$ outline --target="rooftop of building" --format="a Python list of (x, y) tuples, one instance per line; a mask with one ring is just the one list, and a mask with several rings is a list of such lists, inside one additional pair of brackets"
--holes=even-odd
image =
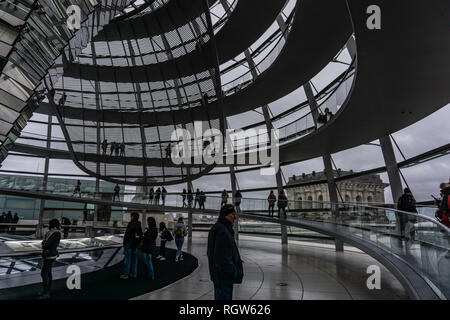
[[(305, 183), (326, 180), (325, 171), (315, 172), (317, 171), (312, 171), (312, 173), (307, 174), (302, 172), (302, 175), (289, 177), (289, 180), (285, 187), (294, 186), (299, 183)], [(364, 176), (349, 178), (348, 181), (363, 183), (378, 184), (386, 186), (390, 185), (383, 182), (379, 174), (374, 174), (364, 175)], [(354, 174), (353, 170), (346, 171), (341, 169), (333, 170), (333, 177), (336, 178), (344, 176)]]

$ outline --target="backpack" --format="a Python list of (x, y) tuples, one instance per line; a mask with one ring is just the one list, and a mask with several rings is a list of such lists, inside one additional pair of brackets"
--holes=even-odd
[(448, 211), (444, 211), (442, 216), (441, 223), (450, 228), (450, 220), (448, 215)]
[(164, 237), (166, 240), (167, 241), (172, 241), (173, 239), (173, 237), (171, 233), (166, 229), (164, 231)]
[(183, 235), (182, 229), (180, 228), (178, 228), (175, 232), (175, 237), (177, 238), (181, 238)]
[[(450, 219), (449, 214), (450, 216), (450, 209), (449, 211), (450, 205), (450, 198), (448, 195), (447, 198), (447, 208), (444, 210), (440, 210), (441, 212), (441, 223), (450, 228)], [(444, 201), (444, 200), (445, 199), (441, 200)]]

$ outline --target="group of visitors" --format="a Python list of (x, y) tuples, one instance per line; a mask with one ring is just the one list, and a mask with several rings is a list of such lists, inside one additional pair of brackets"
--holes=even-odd
[[(116, 142), (111, 142), (110, 145), (110, 156), (114, 156), (112, 155), (115, 154), (115, 156), (125, 156), (125, 144), (123, 141), (122, 143)], [(107, 153), (108, 143), (107, 139), (104, 139), (101, 144), (102, 151), (104, 155)]]
[[(277, 198), (272, 189), (267, 199), (268, 203), (268, 210), (269, 216), (273, 217), (274, 215), (274, 208), (276, 201), (277, 203), (278, 209), (278, 218), (283, 217), (286, 215), (286, 208), (288, 205), (288, 200), (283, 190), (280, 191), (278, 197), (278, 203)], [(283, 216), (280, 214), (283, 213)]]
[(149, 194), (148, 196), (149, 200), (149, 204), (152, 204), (159, 205), (159, 202), (161, 198), (163, 207), (165, 204), (165, 200), (168, 192), (167, 191), (164, 186), (163, 188), (162, 186), (162, 190), (159, 186), (156, 191), (155, 191), (153, 187), (149, 190)]
[[(194, 195), (189, 187), (187, 192), (186, 189), (183, 189), (182, 196), (182, 204), (183, 208), (187, 207), (188, 208), (196, 208), (197, 204), (199, 205), (199, 209), (205, 209), (206, 196), (204, 191), (197, 188), (195, 195), (195, 201), (194, 199)], [(186, 201), (187, 199), (187, 203), (186, 205)], [(194, 202), (194, 206), (192, 206), (193, 204)]]
[[(147, 218), (148, 227), (143, 234), (139, 219), (139, 215), (136, 211), (131, 214), (131, 221), (128, 223), (123, 242), (124, 248), (124, 273), (120, 276), (122, 279), (137, 278), (137, 249), (140, 246), (144, 256), (144, 261), (147, 266), (147, 277), (150, 279), (155, 279), (155, 274), (152, 262), (152, 258), (156, 250), (156, 241), (158, 234), (156, 227), (156, 220), (152, 217)], [(174, 262), (183, 261), (182, 247), (184, 242), (184, 239), (187, 234), (187, 230), (182, 217), (180, 217), (174, 227), (173, 234), (168, 230), (164, 222), (161, 222), (159, 226), (161, 240), (159, 254), (154, 259), (161, 261), (166, 261), (166, 254), (165, 247), (167, 242), (175, 239), (177, 250)]]
[[(243, 265), (234, 237), (233, 225), (236, 219), (236, 211), (233, 204), (226, 204), (220, 209), (219, 219), (211, 229), (208, 236), (207, 252), (210, 275), (214, 284), (215, 300), (232, 300), (233, 284), (242, 283), (243, 275)], [(144, 261), (147, 267), (147, 278), (155, 280), (155, 272), (152, 261), (153, 256), (156, 255), (156, 240), (158, 236), (155, 218), (151, 217), (146, 218), (148, 226), (143, 233), (138, 212), (132, 212), (123, 240), (124, 252), (124, 273), (120, 276), (122, 279), (137, 278), (137, 262), (138, 248), (142, 251)], [(52, 219), (49, 223), (49, 229), (42, 242), (42, 254), (43, 260), (41, 273), (43, 284), (43, 292), (39, 299), (49, 299), (52, 282), (52, 267), (58, 255), (57, 248), (61, 239), (61, 223), (56, 219)], [(175, 225), (172, 234), (168, 229), (163, 221), (159, 224), (160, 246), (159, 254), (154, 258), (160, 261), (166, 261), (166, 243), (174, 239), (177, 247), (175, 262), (183, 261), (182, 245), (188, 232), (181, 216)], [(69, 225), (71, 221), (63, 216), (62, 225)]]
[[(113, 190), (114, 191), (112, 200), (115, 201), (116, 199), (117, 198), (120, 202), (120, 192), (121, 188), (120, 187), (117, 183)], [(81, 181), (77, 179), (77, 183), (72, 194), (72, 197), (78, 194), (81, 199)]]
[[(234, 206), (237, 213), (240, 213), (240, 206), (242, 198), (242, 195), (238, 189), (235, 193), (234, 198)], [(225, 188), (222, 192), (221, 197), (221, 207), (222, 207), (228, 203), (228, 199), (229, 197), (228, 193), (226, 189)]]
[[(435, 213), (436, 219), (445, 226), (450, 227), (450, 201), (449, 197), (450, 191), (450, 179), (448, 183), (443, 182), (439, 185), (440, 189), (441, 199), (433, 197), (435, 204), (438, 208)], [(414, 223), (417, 223), (417, 218), (413, 215), (403, 214), (399, 212), (398, 215), (398, 219), (400, 235), (400, 240), (414, 241), (415, 233), (415, 228)], [(414, 213), (418, 213), (416, 205), (416, 201), (410, 189), (406, 187), (403, 193), (397, 202), (397, 210)]]
[[(2, 212), (2, 214), (0, 217), (0, 224), (16, 224), (19, 222), (19, 217), (17, 213), (14, 214), (14, 217), (11, 212), (12, 211), (8, 211), (8, 213)], [(14, 232), (16, 229), (15, 227), (9, 226), (2, 226), (0, 225), (0, 233)]]
[[(120, 276), (122, 279), (137, 278), (137, 259), (138, 249), (139, 247), (143, 255), (143, 259), (147, 267), (147, 278), (151, 279), (155, 279), (155, 272), (152, 261), (153, 256), (156, 255), (156, 240), (158, 236), (158, 232), (155, 218), (151, 217), (146, 218), (148, 226), (143, 234), (141, 224), (137, 211), (131, 214), (131, 220), (128, 224), (125, 233), (123, 241), (124, 253), (124, 273)], [(43, 292), (38, 299), (49, 299), (52, 282), (52, 267), (54, 262), (59, 255), (57, 248), (61, 239), (61, 224), (58, 219), (52, 219), (49, 223), (49, 230), (45, 235), (41, 244), (42, 248), (42, 265), (41, 274), (43, 285)], [(166, 261), (166, 243), (175, 239), (177, 249), (175, 258), (175, 262), (183, 261), (182, 247), (187, 233), (187, 229), (181, 216), (175, 225), (172, 233), (169, 231), (164, 222), (159, 223), (159, 235), (161, 240), (159, 253), (154, 259), (161, 261)], [(62, 217), (62, 225), (70, 225), (70, 220), (64, 217)], [(64, 238), (66, 238), (66, 228), (64, 228)]]
[[(214, 284), (215, 300), (231, 300), (233, 293), (233, 285), (241, 283), (244, 275), (242, 262), (234, 237), (233, 225), (236, 219), (242, 197), (241, 193), (237, 191), (234, 197), (234, 204), (227, 204), (228, 194), (225, 189), (222, 193), (222, 203), (218, 220), (210, 230), (208, 235), (207, 252), (210, 276)], [(120, 277), (124, 279), (137, 278), (137, 251), (139, 247), (143, 254), (144, 261), (147, 266), (147, 277), (155, 280), (155, 273), (152, 262), (152, 258), (156, 251), (156, 240), (158, 236), (155, 218), (151, 217), (147, 218), (148, 226), (143, 234), (138, 213), (133, 212), (125, 233), (123, 242), (125, 259), (124, 264), (124, 272)], [(49, 225), (49, 231), (42, 242), (43, 258), (42, 276), (44, 289), (43, 298), (49, 298), (52, 278), (51, 267), (58, 254), (56, 249), (61, 238), (60, 225), (58, 219), (52, 219)], [(175, 239), (177, 250), (175, 257), (175, 262), (183, 260), (182, 248), (187, 231), (182, 217), (180, 217), (174, 227), (173, 232), (169, 231), (164, 222), (159, 224), (160, 247), (159, 254), (154, 258), (160, 261), (166, 261), (166, 243)], [(450, 180), (449, 183), (440, 183), (441, 199), (435, 199), (435, 203), (439, 208), (436, 212), (436, 218), (445, 225), (450, 227), (450, 201), (449, 197), (450, 189)], [(414, 239), (414, 225), (417, 217), (399, 212), (398, 217), (402, 239)], [(283, 190), (279, 192), (278, 199), (272, 189), (267, 199), (269, 206), (269, 215), (273, 217), (275, 204), (278, 200), (279, 218), (282, 211), (285, 215), (288, 202)], [(404, 192), (397, 202), (397, 210), (402, 211), (417, 213), (416, 202), (409, 188), (405, 188)], [(187, 198), (188, 206), (192, 207), (193, 195), (190, 188), (187, 193), (184, 188), (183, 193), (183, 208)], [(164, 186), (162, 192), (159, 187), (156, 192), (150, 191), (157, 204), (159, 203), (159, 196), (163, 194), (163, 205), (166, 192)], [(202, 196), (204, 192), (197, 189), (194, 207), (198, 204), (204, 208), (204, 200), (202, 204)], [(63, 218), (62, 224), (70, 224), (70, 220)], [(4, 220), (7, 215), (3, 213), (0, 222)]]

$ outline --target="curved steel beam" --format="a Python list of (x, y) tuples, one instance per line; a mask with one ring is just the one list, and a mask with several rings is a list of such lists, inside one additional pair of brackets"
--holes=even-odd
[[(116, 80), (121, 83), (140, 82), (152, 82), (183, 78), (206, 71), (214, 67), (216, 57), (211, 55), (214, 45), (210, 37), (209, 41), (198, 49), (177, 58), (154, 64), (138, 66), (106, 66), (76, 63), (72, 62), (65, 67), (64, 76), (78, 79), (93, 80), (99, 75), (99, 81), (111, 81), (116, 74)], [(268, 1), (254, 0), (244, 0), (238, 2), (229, 20), (214, 37), (218, 51), (219, 64), (229, 61), (247, 49), (263, 35), (275, 21), (287, 0), (272, 0)], [(151, 30), (156, 31), (155, 35), (162, 34), (162, 30), (153, 28), (147, 25), (147, 31), (144, 25), (133, 21), (139, 19), (131, 19), (133, 26), (131, 30), (122, 23), (113, 25), (109, 27), (117, 35), (119, 30), (123, 38), (127, 39), (146, 34)], [(181, 7), (166, 13), (168, 21), (154, 21), (157, 26), (170, 25), (170, 18), (176, 19), (177, 15), (184, 11)], [(164, 7), (157, 11), (170, 11)], [(199, 12), (209, 12), (205, 8)], [(251, 19), (252, 23), (248, 23)]]

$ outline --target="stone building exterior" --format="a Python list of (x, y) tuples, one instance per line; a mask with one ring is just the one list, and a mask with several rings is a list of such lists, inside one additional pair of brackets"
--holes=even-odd
[[(288, 199), (292, 201), (303, 201), (303, 203), (296, 202), (295, 209), (302, 209), (313, 208), (320, 205), (314, 202), (330, 201), (327, 183), (313, 184), (309, 184), (316, 181), (327, 180), (324, 171), (315, 173), (314, 171), (310, 174), (303, 174), (300, 176), (295, 176), (289, 177), (289, 180), (285, 187)], [(369, 203), (384, 203), (384, 190), (389, 184), (383, 182), (379, 175), (373, 174), (349, 179), (336, 182), (338, 188), (344, 202), (351, 202), (368, 204)], [(334, 177), (344, 176), (353, 173), (353, 171), (343, 171), (339, 169), (339, 171), (333, 170)], [(338, 192), (338, 198), (340, 198)]]

